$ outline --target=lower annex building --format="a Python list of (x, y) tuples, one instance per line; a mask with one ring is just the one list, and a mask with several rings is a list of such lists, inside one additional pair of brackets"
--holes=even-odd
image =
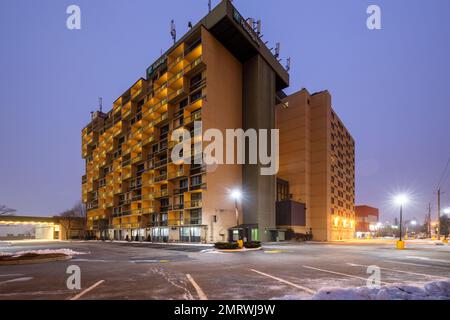
[[(86, 162), (86, 173), (82, 179), (82, 199), (88, 210), (88, 229), (93, 237), (112, 239), (147, 240), (155, 242), (213, 242), (239, 239), (267, 241), (281, 240), (291, 237), (293, 233), (310, 234), (317, 240), (336, 240), (354, 237), (354, 142), (331, 108), (331, 98), (327, 92), (311, 95), (305, 91), (286, 97), (282, 90), (289, 86), (289, 75), (249, 25), (229, 1), (223, 1), (147, 69), (146, 77), (140, 79), (116, 100), (109, 112), (96, 111), (82, 133), (82, 155)], [(203, 156), (194, 146), (199, 143), (204, 146), (201, 133), (194, 131), (195, 121), (202, 121), (202, 130), (213, 128), (223, 132), (227, 129), (280, 129), (280, 170), (277, 176), (263, 176), (259, 174), (261, 165), (218, 165), (212, 170), (203, 164), (173, 163), (171, 153), (176, 142), (170, 140), (172, 132), (181, 128), (188, 130), (192, 138), (192, 163)], [(238, 203), (231, 199), (230, 191), (240, 189), (245, 197)], [(294, 124), (291, 118), (299, 118)]]

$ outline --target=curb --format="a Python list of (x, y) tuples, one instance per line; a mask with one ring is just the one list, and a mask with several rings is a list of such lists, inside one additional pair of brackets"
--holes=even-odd
[(251, 251), (258, 251), (262, 250), (262, 247), (257, 248), (241, 249), (213, 249), (216, 251), (226, 253), (241, 253)]

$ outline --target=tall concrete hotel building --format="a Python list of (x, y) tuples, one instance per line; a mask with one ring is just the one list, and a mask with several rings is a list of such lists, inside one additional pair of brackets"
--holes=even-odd
[[(86, 173), (82, 179), (82, 198), (88, 209), (88, 229), (93, 237), (114, 239), (147, 240), (155, 242), (200, 242), (207, 243), (237, 240), (281, 241), (305, 234), (317, 240), (335, 240), (351, 238), (354, 233), (354, 142), (332, 109), (330, 95), (326, 92), (310, 95), (305, 89), (288, 97), (283, 91), (289, 86), (289, 74), (255, 31), (228, 0), (224, 0), (148, 68), (145, 77), (138, 80), (116, 100), (109, 112), (94, 112), (91, 121), (82, 131), (82, 155), (86, 162)], [(202, 133), (194, 129), (194, 122), (202, 122), (202, 131), (213, 128), (225, 133), (225, 129), (280, 129), (279, 171), (277, 175), (261, 175), (262, 164), (228, 164), (207, 166), (198, 161), (172, 162), (171, 151), (177, 143), (171, 140), (172, 132), (180, 128), (188, 129), (192, 138), (192, 159), (197, 160), (203, 156), (193, 144), (202, 143)], [(233, 199), (229, 194), (234, 190), (242, 190), (242, 199)]]

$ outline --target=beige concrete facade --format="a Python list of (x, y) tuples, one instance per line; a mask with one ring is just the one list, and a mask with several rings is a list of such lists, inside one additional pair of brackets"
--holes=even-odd
[[(225, 129), (242, 128), (242, 64), (217, 40), (206, 30), (202, 27), (203, 55), (207, 66), (206, 73), (208, 95), (203, 108), (202, 129), (205, 131), (209, 129), (219, 129), (225, 138)], [(203, 221), (208, 223), (208, 240), (212, 242), (221, 241), (226, 241), (228, 237), (228, 229), (237, 225), (234, 202), (229, 195), (231, 190), (242, 187), (242, 165), (228, 165), (224, 164), (216, 166), (208, 166), (206, 176), (207, 190), (203, 195)], [(205, 148), (207, 143), (203, 142)]]
[(355, 146), (354, 141), (332, 108), (330, 94), (326, 91), (311, 95), (304, 89), (285, 98), (282, 105), (278, 105), (276, 113), (277, 126), (280, 130), (280, 168), (278, 177), (289, 182), (290, 191), (293, 200), (306, 204), (306, 227), (293, 227), (294, 231), (300, 233), (307, 233), (311, 228), (315, 240), (328, 241), (350, 239), (354, 237), (355, 219), (354, 212), (355, 190), (354, 180), (355, 164)]

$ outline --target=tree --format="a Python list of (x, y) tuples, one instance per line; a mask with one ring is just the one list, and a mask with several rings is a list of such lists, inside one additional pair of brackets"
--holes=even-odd
[(448, 216), (446, 215), (444, 215), (440, 217), (440, 231), (441, 235), (444, 235), (446, 239), (447, 238), (449, 234), (449, 228), (450, 220)]
[(14, 215), (16, 211), (15, 209), (10, 208), (5, 205), (0, 205), (0, 215)]
[(58, 215), (64, 218), (64, 221), (61, 221), (61, 226), (65, 229), (66, 235), (66, 239), (69, 239), (70, 237), (71, 230), (73, 226), (73, 222), (77, 220), (82, 220), (83, 232), (86, 230), (86, 209), (84, 204), (80, 201), (79, 200), (72, 208), (61, 213)]

